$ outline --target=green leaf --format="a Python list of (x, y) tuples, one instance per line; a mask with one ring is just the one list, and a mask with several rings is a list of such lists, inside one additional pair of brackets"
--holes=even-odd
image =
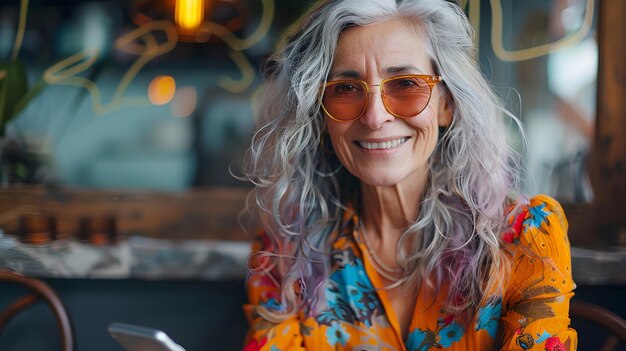
[(23, 181), (28, 179), (30, 172), (26, 165), (23, 164), (23, 163), (19, 163), (14, 167), (14, 171), (19, 180), (23, 180)]
[(0, 63), (0, 137), (4, 136), (6, 126), (11, 119), (14, 118), (17, 113), (16, 106), (21, 103), (28, 92), (28, 83), (26, 71), (24, 65), (18, 60), (11, 62)]

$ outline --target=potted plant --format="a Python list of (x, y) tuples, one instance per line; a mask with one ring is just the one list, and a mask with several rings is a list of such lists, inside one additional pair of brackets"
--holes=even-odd
[(10, 59), (0, 62), (0, 165), (3, 186), (15, 179), (20, 182), (32, 182), (34, 175), (32, 158), (24, 147), (17, 140), (9, 139), (5, 136), (7, 124), (20, 113), (23, 109), (41, 90), (45, 86), (45, 82), (41, 77), (33, 87), (29, 87), (27, 72), (23, 63), (19, 60), (18, 55), (24, 35), (26, 22), (28, 0), (22, 0), (20, 10), (18, 26), (14, 46)]

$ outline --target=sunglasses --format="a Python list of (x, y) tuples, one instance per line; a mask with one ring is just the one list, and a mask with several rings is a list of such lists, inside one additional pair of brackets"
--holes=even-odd
[[(425, 109), (429, 102), (432, 92), (433, 86), (442, 81), (442, 77), (427, 75), (401, 75), (382, 80), (379, 85), (382, 100), (386, 110), (395, 117), (404, 118), (415, 117)], [(338, 80), (327, 82), (324, 86), (321, 101), (322, 108), (327, 116), (337, 121), (351, 121), (360, 118), (367, 109), (370, 94), (369, 87), (378, 85), (368, 85), (365, 81), (355, 80)]]

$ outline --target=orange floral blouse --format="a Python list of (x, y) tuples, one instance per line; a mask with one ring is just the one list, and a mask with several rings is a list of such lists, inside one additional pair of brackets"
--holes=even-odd
[[(419, 293), (408, 332), (405, 340), (401, 336), (396, 314), (391, 305), (379, 275), (369, 260), (367, 250), (354, 231), (359, 219), (353, 214), (333, 245), (331, 274), (325, 286), (326, 309), (313, 316), (302, 313), (278, 323), (274, 323), (262, 317), (258, 311), (260, 306), (270, 311), (281, 310), (279, 287), (273, 279), (259, 270), (253, 270), (248, 280), (249, 303), (243, 307), (251, 326), (243, 351), (259, 350), (276, 351), (311, 350), (390, 350), (423, 351), (440, 349), (451, 350), (542, 350), (552, 351), (577, 350), (577, 333), (569, 327), (568, 309), (575, 285), (571, 276), (571, 263), (566, 219), (560, 205), (552, 198), (541, 195), (536, 197), (515, 217), (511, 219), (512, 230), (503, 234), (503, 240), (518, 246), (514, 256), (511, 276), (503, 296), (493, 298), (480, 308), (473, 322), (464, 328), (454, 316), (442, 312), (442, 300), (433, 301)], [(256, 242), (254, 250), (265, 250), (262, 243), (268, 241), (261, 238)], [(255, 268), (254, 253), (250, 265)]]

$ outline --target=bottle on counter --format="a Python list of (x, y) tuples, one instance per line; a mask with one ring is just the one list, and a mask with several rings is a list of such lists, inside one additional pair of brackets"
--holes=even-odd
[(82, 242), (98, 246), (107, 245), (115, 243), (118, 240), (116, 218), (112, 215), (102, 215), (98, 216), (84, 216), (80, 218), (79, 223), (78, 239)]
[(18, 237), (21, 242), (32, 244), (42, 244), (50, 242), (57, 239), (56, 218), (50, 214), (39, 214), (33, 213), (31, 214), (23, 214), (19, 217), (18, 232)]

